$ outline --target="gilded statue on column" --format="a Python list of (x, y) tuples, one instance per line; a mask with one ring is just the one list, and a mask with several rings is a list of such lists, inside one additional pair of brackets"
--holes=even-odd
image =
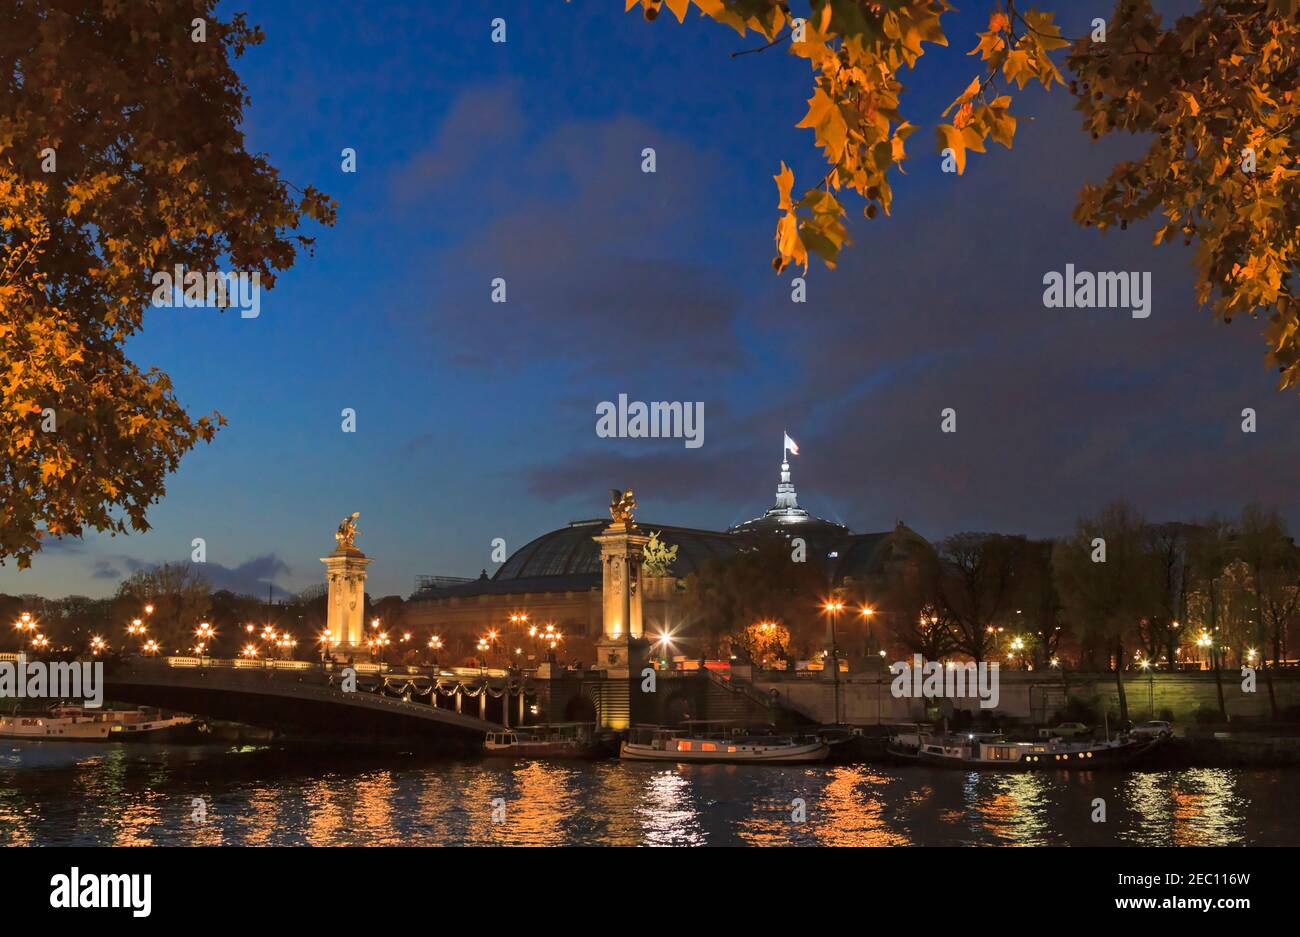
[(634, 513), (637, 506), (633, 492), (630, 488), (625, 490), (611, 489), (610, 515), (615, 524), (623, 524), (630, 527), (635, 526)]
[(356, 522), (360, 512), (354, 512), (349, 516), (344, 518), (340, 524), (335, 534), (335, 538), (339, 549), (355, 549), (355, 540), (359, 533)]

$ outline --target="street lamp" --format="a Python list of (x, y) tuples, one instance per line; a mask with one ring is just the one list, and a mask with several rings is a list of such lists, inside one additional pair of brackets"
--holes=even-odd
[(655, 636), (654, 642), (657, 647), (657, 651), (660, 662), (664, 665), (664, 669), (668, 669), (669, 656), (671, 652), (671, 634), (665, 626), (664, 630)]
[[(386, 632), (379, 631), (372, 635), (366, 643), (378, 660), (383, 661), (383, 649), (390, 643), (389, 638)], [(379, 620), (375, 619), (375, 624)]]
[(142, 649), (144, 653), (152, 655), (156, 654), (160, 651), (160, 646), (156, 640), (151, 639), (146, 641)]
[(1210, 649), (1211, 656), (1213, 665), (1213, 640), (1207, 631), (1202, 631), (1196, 640), (1196, 644), (1201, 650)]
[(245, 644), (241, 652), (241, 656), (251, 659), (257, 657), (259, 653), (258, 647), (254, 644), (250, 642)]
[(1146, 673), (1148, 677), (1149, 693), (1149, 718), (1154, 720), (1154, 673), (1152, 669), (1152, 662), (1148, 659), (1143, 659), (1139, 661), (1139, 668)]
[[(1013, 659), (1024, 649), (1025, 643), (1022, 637), (1016, 635), (1010, 643), (1011, 655)], [(1024, 669), (1024, 659), (1022, 656), (1021, 661), (1021, 669)]]
[(838, 653), (836, 627), (838, 615), (845, 607), (843, 602), (835, 599), (830, 599), (823, 605), (830, 618), (831, 636), (831, 661), (833, 677), (833, 692), (834, 720), (835, 724), (840, 724), (840, 703), (839, 680)]
[(92, 654), (97, 655), (106, 649), (107, 646), (105, 640), (99, 636), (92, 636), (90, 643)]
[(202, 656), (206, 650), (208, 645), (216, 638), (216, 633), (212, 625), (206, 622), (199, 624), (195, 630), (195, 634), (198, 641), (196, 649), (196, 654)]
[(872, 651), (873, 645), (875, 644), (873, 620), (877, 610), (867, 604), (863, 604), (859, 611), (860, 617), (864, 619), (867, 624), (867, 641), (866, 650), (869, 655)]

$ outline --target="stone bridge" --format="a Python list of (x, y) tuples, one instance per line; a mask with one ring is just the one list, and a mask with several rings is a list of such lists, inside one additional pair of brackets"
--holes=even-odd
[(276, 730), (288, 736), (372, 743), (399, 744), (460, 751), (478, 750), (487, 731), (523, 722), (531, 689), (519, 676), (496, 670), (439, 670), (356, 663), (356, 690), (344, 691), (344, 666), (308, 662), (180, 657), (135, 658), (105, 662), (105, 698), (115, 701), (154, 706), (214, 719), (228, 720)]

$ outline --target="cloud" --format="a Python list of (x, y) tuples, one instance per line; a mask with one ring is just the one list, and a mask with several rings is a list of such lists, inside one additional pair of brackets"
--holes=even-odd
[[(212, 562), (185, 564), (191, 566), (208, 581), (214, 591), (226, 590), (239, 594), (260, 597), (265, 596), (269, 583), (276, 598), (293, 594), (273, 584), (274, 579), (292, 572), (291, 567), (275, 553), (255, 556), (234, 567)], [(130, 573), (159, 567), (163, 562), (151, 563), (123, 555), (95, 560), (91, 572), (92, 578), (119, 581), (128, 577)]]
[[(776, 434), (788, 427), (805, 452), (795, 465), (802, 500), (859, 530), (886, 529), (898, 518), (935, 537), (963, 529), (1004, 529), (1046, 535), (1068, 531), (1075, 518), (1123, 495), (1154, 519), (1185, 519), (1214, 510), (1233, 512), (1252, 499), (1289, 507), (1300, 438), (1293, 432), (1294, 397), (1279, 395), (1262, 365), (1258, 329), (1252, 322), (1217, 323), (1195, 302), (1190, 248), (1152, 246), (1149, 227), (1102, 233), (1080, 227), (1070, 217), (1078, 190), (1142, 140), (1090, 144), (1064, 96), (1037, 99), (1037, 121), (1023, 121), (1014, 150), (973, 159), (966, 176), (900, 186), (891, 220), (852, 225), (855, 244), (842, 253), (839, 270), (810, 269), (807, 304), (793, 305), (785, 281), (745, 305), (781, 383), (760, 388), (751, 383), (733, 419), (712, 421), (704, 449), (680, 453), (619, 440), (523, 470), (531, 491), (548, 498), (585, 492), (616, 479), (641, 480), (646, 499), (715, 500), (729, 517), (766, 493)], [(1043, 276), (1068, 264), (1089, 271), (1150, 271), (1154, 295), (1150, 319), (1135, 319), (1123, 309), (1050, 309), (1043, 307)], [(1255, 435), (1240, 432), (1241, 409), (1255, 407), (1261, 426)], [(911, 176), (937, 172), (937, 160), (916, 153)], [(727, 358), (709, 370), (715, 392), (725, 387)], [(941, 411), (957, 411), (957, 433), (940, 433)]]
[[(505, 374), (522, 368), (549, 367), (589, 377), (628, 372), (635, 361), (652, 360), (661, 372), (680, 372), (703, 367), (738, 367), (746, 358), (735, 326), (744, 294), (708, 262), (712, 243), (693, 221), (714, 170), (710, 157), (678, 138), (634, 118), (568, 122), (548, 128), (534, 139), (521, 132), (511, 90), (470, 91), (452, 106), (429, 153), (416, 157), (394, 178), (394, 188), (407, 203), (444, 189), (454, 194), (438, 201), (429, 224), (447, 229), (450, 242), (431, 256), (393, 315), (458, 367)], [(642, 150), (653, 142), (659, 172), (642, 173)], [(492, 302), (492, 282), (505, 280), (507, 303)], [(497, 114), (480, 135), (471, 114)]]
[(92, 571), (92, 578), (110, 580), (121, 580), (127, 575), (113, 563), (108, 560), (100, 559), (95, 562)]
[(394, 209), (401, 210), (422, 206), (456, 186), (471, 184), (476, 177), (485, 192), (490, 190), (482, 181), (495, 177), (494, 172), (504, 169), (515, 154), (515, 146), (523, 135), (525, 124), (514, 85), (503, 84), (466, 90), (452, 103), (431, 143), (396, 169), (390, 181), (390, 193)]

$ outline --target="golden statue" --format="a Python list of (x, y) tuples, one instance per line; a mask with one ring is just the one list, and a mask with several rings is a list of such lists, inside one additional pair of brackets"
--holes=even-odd
[(360, 512), (354, 512), (349, 516), (344, 518), (340, 524), (335, 534), (335, 538), (339, 549), (355, 549), (355, 540), (358, 534), (356, 522)]
[(621, 491), (617, 489), (611, 489), (610, 515), (615, 524), (625, 524), (630, 527), (635, 526), (634, 513), (637, 506), (632, 489)]

